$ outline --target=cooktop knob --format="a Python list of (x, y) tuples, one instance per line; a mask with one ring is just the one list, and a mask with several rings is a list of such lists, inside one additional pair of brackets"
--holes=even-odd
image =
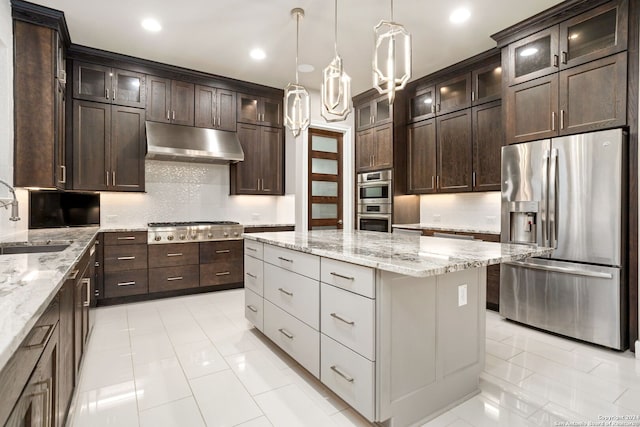
[(238, 232), (234, 232), (234, 236), (236, 237), (240, 235), (239, 234)]
[(191, 239), (196, 239), (197, 237), (197, 235), (196, 234), (192, 234), (191, 237)]
[(186, 236), (183, 234), (184, 235), (180, 235), (180, 240), (184, 240)]
[(213, 234), (212, 233), (208, 233), (207, 236), (209, 238), (213, 238)]
[(226, 232), (223, 233), (224, 237), (228, 237), (230, 235)]
[(161, 237), (159, 236), (155, 236), (154, 240), (156, 241), (160, 241), (161, 239)]
[(174, 239), (174, 236), (172, 235), (170, 235), (166, 238), (171, 241), (172, 240)]

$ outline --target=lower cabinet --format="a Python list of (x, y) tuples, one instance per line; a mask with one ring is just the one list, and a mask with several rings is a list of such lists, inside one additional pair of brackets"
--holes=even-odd
[(156, 292), (179, 290), (182, 289), (195, 288), (199, 286), (199, 243), (175, 243), (177, 244), (148, 245), (148, 259), (149, 269), (148, 273), (149, 281), (149, 293)]
[(200, 255), (199, 259), (200, 265), (200, 286), (219, 286), (242, 282), (244, 277), (243, 264), (243, 240), (227, 240), (229, 241), (207, 242), (200, 243)]

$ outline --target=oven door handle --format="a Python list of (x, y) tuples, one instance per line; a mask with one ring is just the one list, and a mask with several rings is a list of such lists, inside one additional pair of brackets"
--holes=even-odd
[(369, 181), (367, 182), (362, 182), (358, 183), (358, 187), (363, 188), (363, 187), (382, 186), (391, 186), (391, 181)]

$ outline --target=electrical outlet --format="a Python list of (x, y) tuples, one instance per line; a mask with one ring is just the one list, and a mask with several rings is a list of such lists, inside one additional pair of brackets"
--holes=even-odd
[(467, 304), (467, 284), (463, 284), (458, 286), (458, 305), (459, 307), (463, 306)]
[(440, 221), (441, 223), (441, 215), (439, 214), (433, 214), (432, 219), (433, 217), (433, 222), (439, 223)]

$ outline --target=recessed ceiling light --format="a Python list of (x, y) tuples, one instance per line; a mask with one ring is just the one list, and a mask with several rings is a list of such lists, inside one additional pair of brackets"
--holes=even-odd
[(159, 22), (156, 20), (152, 18), (145, 18), (141, 23), (142, 27), (146, 30), (152, 32), (157, 32), (161, 30), (162, 28)]
[(298, 67), (298, 71), (303, 73), (307, 73), (311, 72), (315, 70), (314, 66), (310, 64), (300, 64)]
[(534, 47), (530, 47), (525, 49), (520, 52), (520, 56), (525, 57), (527, 57), (536, 54), (538, 51), (538, 49)]
[(457, 9), (456, 9), (450, 14), (449, 19), (451, 23), (457, 24), (462, 23), (466, 21), (470, 18), (471, 13), (470, 12), (467, 8), (462, 7)]
[(262, 60), (266, 58), (266, 54), (263, 49), (257, 48), (255, 48), (250, 51), (250, 57), (255, 60)]

